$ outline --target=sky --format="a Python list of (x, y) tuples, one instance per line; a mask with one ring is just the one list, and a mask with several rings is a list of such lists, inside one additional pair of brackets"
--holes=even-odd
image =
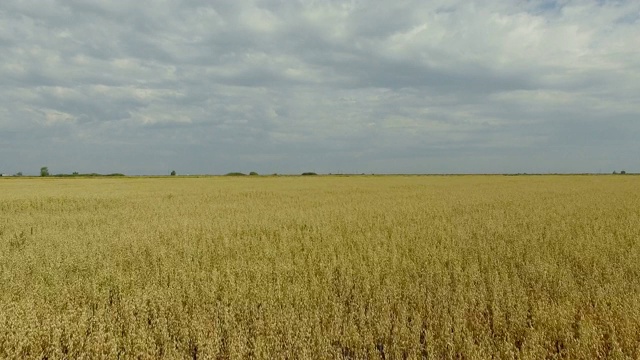
[(350, 0), (1, 0), (0, 5), (0, 173), (38, 174), (41, 166), (47, 166), (52, 174), (78, 172), (141, 174), (223, 174), (229, 171), (292, 174), (310, 171), (321, 173), (505, 173), (640, 172), (640, 1), (634, 0), (483, 0)]

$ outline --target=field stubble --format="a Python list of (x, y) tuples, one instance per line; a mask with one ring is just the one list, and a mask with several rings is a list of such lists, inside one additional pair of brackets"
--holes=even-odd
[(587, 176), (509, 177), (491, 176), (437, 177), (390, 177), (129, 178), (119, 179), (1, 179), (0, 189), (0, 358), (381, 358), (385, 359), (418, 358), (640, 358), (640, 177)]

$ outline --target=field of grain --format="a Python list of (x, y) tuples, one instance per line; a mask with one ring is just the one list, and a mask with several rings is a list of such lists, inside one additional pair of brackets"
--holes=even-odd
[(335, 358), (427, 359), (546, 358), (640, 358), (640, 176), (387, 176), (323, 177), (103, 178), (78, 179), (26, 178), (0, 179), (0, 358), (139, 359), (172, 358), (208, 359)]

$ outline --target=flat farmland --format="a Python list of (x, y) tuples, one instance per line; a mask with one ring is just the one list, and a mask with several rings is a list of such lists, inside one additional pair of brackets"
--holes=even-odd
[(640, 176), (364, 176), (246, 177), (88, 178), (0, 178), (0, 358), (211, 359), (334, 359), (442, 359), (640, 358)]

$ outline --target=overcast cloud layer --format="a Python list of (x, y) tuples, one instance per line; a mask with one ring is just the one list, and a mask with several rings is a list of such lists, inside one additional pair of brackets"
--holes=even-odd
[(233, 171), (272, 173), (320, 172), (384, 173), (609, 172), (615, 170), (640, 171), (640, 1), (563, 1), (513, 0), (473, 1), (373, 0), (369, 1), (289, 0), (191, 0), (1, 0), (0, 5), (0, 172), (34, 174), (47, 165), (52, 173), (91, 172), (138, 174), (167, 174), (171, 169), (183, 174), (218, 174)]

